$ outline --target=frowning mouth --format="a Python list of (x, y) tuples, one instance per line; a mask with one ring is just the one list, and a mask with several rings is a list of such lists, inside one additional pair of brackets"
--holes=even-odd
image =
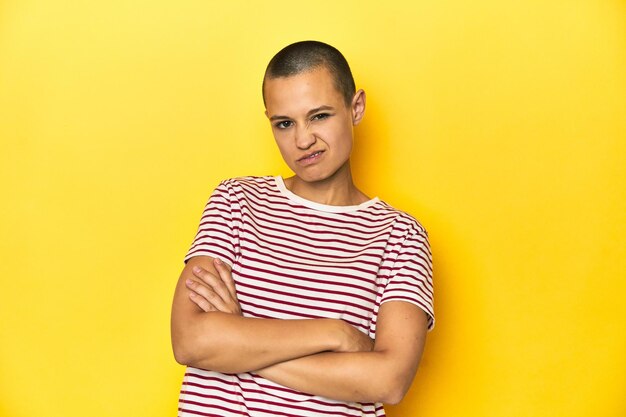
[(315, 160), (318, 157), (325, 151), (321, 150), (319, 151), (317, 151), (304, 156), (296, 161), (300, 162), (306, 162)]

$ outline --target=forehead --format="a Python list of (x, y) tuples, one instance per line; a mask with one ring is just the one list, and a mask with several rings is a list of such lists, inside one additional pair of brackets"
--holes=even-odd
[(343, 104), (343, 98), (335, 86), (334, 79), (330, 72), (324, 67), (319, 67), (308, 71), (286, 77), (281, 77), (266, 79), (264, 89), (266, 108), (270, 116), (274, 114), (287, 114), (305, 112), (311, 109), (326, 105), (334, 107)]

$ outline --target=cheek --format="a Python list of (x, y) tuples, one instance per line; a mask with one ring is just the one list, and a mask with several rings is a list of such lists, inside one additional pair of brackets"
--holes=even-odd
[(351, 154), (353, 144), (352, 135), (352, 125), (348, 124), (349, 125), (343, 124), (336, 127), (334, 131), (334, 137), (335, 147), (343, 153)]
[(277, 129), (272, 129), (272, 131), (275, 142), (281, 153), (283, 153), (283, 150), (286, 149), (286, 144), (288, 140), (288, 136), (285, 131)]

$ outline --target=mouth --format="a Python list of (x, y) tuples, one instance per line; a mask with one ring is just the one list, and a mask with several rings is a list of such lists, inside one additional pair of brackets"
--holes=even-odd
[(320, 156), (320, 155), (325, 151), (321, 150), (309, 154), (297, 160), (299, 162), (304, 162), (311, 161)]

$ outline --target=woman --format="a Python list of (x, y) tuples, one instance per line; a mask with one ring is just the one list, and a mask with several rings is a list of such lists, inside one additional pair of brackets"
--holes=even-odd
[(427, 333), (434, 325), (431, 255), (425, 229), (413, 218), (376, 198), (369, 198), (354, 185), (350, 165), (354, 128), (363, 118), (366, 103), (364, 90), (356, 90), (348, 63), (337, 49), (319, 42), (307, 41), (288, 45), (270, 61), (263, 81), (263, 99), (276, 142), (294, 177), (244, 177), (223, 181), (209, 199), (176, 289), (172, 312), (172, 343), (177, 362), (188, 365), (180, 395), (179, 416), (385, 416), (382, 403), (398, 403), (407, 392), (418, 366)]

